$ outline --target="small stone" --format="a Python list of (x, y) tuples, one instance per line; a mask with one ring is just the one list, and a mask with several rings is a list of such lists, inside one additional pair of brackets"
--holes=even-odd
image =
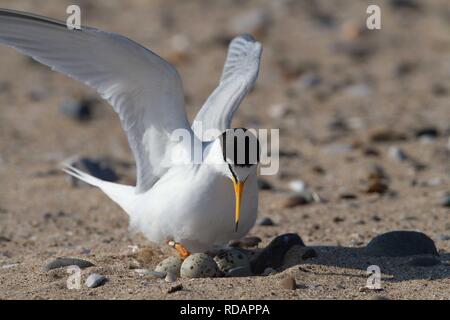
[(180, 271), (183, 261), (180, 257), (176, 256), (170, 256), (162, 261), (156, 266), (154, 271), (169, 274), (167, 273), (172, 273), (177, 276), (180, 276)]
[(444, 196), (441, 201), (441, 205), (444, 207), (449, 207), (450, 209), (450, 194), (448, 194)]
[(286, 253), (290, 248), (296, 245), (305, 246), (301, 238), (297, 234), (291, 233), (287, 233), (279, 236), (272, 240), (267, 247), (262, 250), (251, 262), (252, 272), (255, 274), (261, 274), (266, 268), (270, 267), (275, 269), (281, 267)]
[(400, 148), (395, 146), (393, 146), (389, 148), (389, 156), (394, 160), (402, 162), (407, 160), (408, 158), (407, 154)]
[(280, 280), (280, 284), (281, 288), (289, 290), (295, 290), (297, 287), (297, 285), (294, 277), (291, 276), (287, 276)]
[(437, 265), (441, 263), (442, 262), (438, 259), (434, 257), (418, 257), (411, 259), (408, 263), (408, 265), (418, 267), (428, 267)]
[(365, 192), (370, 193), (375, 193), (382, 194), (386, 192), (389, 188), (389, 186), (386, 180), (376, 179), (370, 179), (365, 190)]
[(261, 190), (273, 190), (273, 187), (271, 183), (264, 179), (260, 178), (258, 178), (258, 188)]
[(170, 287), (167, 292), (169, 294), (179, 291), (183, 289), (183, 286), (180, 282), (180, 284)]
[(13, 263), (15, 264), (6, 264), (1, 266), (2, 269), (11, 269), (16, 267), (20, 264), (17, 263)]
[(317, 86), (321, 84), (322, 82), (322, 78), (318, 75), (314, 73), (308, 73), (303, 75), (302, 75), (298, 81), (297, 82), (300, 86), (302, 88), (312, 88)]
[(377, 236), (368, 243), (364, 250), (365, 254), (372, 256), (401, 257), (407, 256), (428, 254), (438, 256), (438, 252), (434, 243), (428, 236), (420, 232), (412, 231), (392, 231)]
[(135, 272), (140, 276), (145, 276), (149, 275), (150, 270), (146, 269), (134, 269)]
[(268, 217), (264, 217), (264, 218), (259, 219), (257, 223), (258, 225), (263, 226), (274, 226), (275, 224), (272, 219)]
[(238, 267), (231, 269), (227, 272), (225, 276), (228, 277), (248, 277), (253, 275), (250, 269), (251, 268), (243, 267)]
[(393, 9), (403, 9), (416, 10), (420, 10), (421, 8), (421, 6), (417, 0), (390, 0), (390, 4)]
[(416, 129), (414, 133), (417, 138), (421, 138), (425, 137), (429, 138), (434, 139), (438, 137), (440, 133), (438, 129), (434, 127), (425, 127), (417, 129)]
[(167, 273), (168, 272), (160, 272), (152, 270), (148, 270), (148, 276), (150, 276), (152, 278), (157, 278), (161, 279), (166, 277)]
[(268, 276), (278, 273), (276, 272), (278, 271), (273, 268), (269, 267), (267, 268), (266, 268), (262, 274), (262, 276)]
[(206, 254), (202, 253), (196, 253), (191, 255), (185, 259), (181, 266), (181, 277), (186, 278), (204, 278), (215, 277), (219, 275), (220, 271), (216, 263), (213, 258)]
[(375, 128), (377, 129), (370, 130), (369, 133), (368, 137), (369, 141), (376, 143), (382, 143), (391, 142), (402, 141), (406, 140), (406, 136), (402, 133), (397, 132), (392, 129), (386, 128)]
[(272, 118), (278, 120), (282, 119), (283, 118), (289, 114), (289, 107), (285, 104), (277, 104), (270, 106), (268, 109), (268, 115)]
[(355, 97), (365, 97), (369, 96), (372, 92), (372, 89), (366, 84), (362, 83), (360, 84), (355, 84), (348, 87), (345, 91), (348, 95)]
[(307, 186), (305, 182), (301, 180), (294, 180), (289, 183), (289, 188), (293, 191), (299, 193), (304, 192), (306, 189), (307, 191)]
[(99, 274), (93, 273), (86, 279), (85, 285), (90, 288), (95, 288), (101, 286), (106, 283), (108, 279), (104, 276)]
[(214, 258), (214, 260), (221, 271), (225, 273), (229, 272), (232, 269), (239, 267), (243, 267), (248, 269), (251, 274), (250, 267), (250, 263), (247, 255), (238, 249), (227, 249), (219, 252)]
[(82, 259), (74, 258), (61, 257), (52, 261), (45, 266), (45, 271), (48, 271), (54, 269), (66, 267), (74, 265), (77, 266), (82, 269), (85, 268), (89, 267), (94, 266), (94, 264), (88, 261)]
[(172, 272), (168, 272), (165, 278), (165, 281), (171, 283), (176, 281), (177, 280), (177, 276), (173, 273)]
[(92, 119), (92, 114), (93, 100), (91, 99), (83, 98), (79, 100), (68, 100), (63, 102), (60, 107), (60, 111), (67, 116), (76, 120), (81, 121), (86, 121)]
[(310, 204), (314, 202), (320, 202), (321, 200), (318, 194), (309, 190), (310, 189), (306, 189), (302, 192), (294, 193), (287, 196), (281, 201), (281, 207), (284, 208), (293, 208), (297, 206), (305, 205)]

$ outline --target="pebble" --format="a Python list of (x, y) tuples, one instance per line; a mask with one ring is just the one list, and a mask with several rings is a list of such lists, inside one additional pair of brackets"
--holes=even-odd
[(408, 158), (407, 154), (400, 148), (395, 146), (393, 146), (389, 148), (389, 157), (397, 161), (401, 161), (402, 162), (407, 160)]
[(278, 236), (270, 242), (268, 246), (262, 250), (260, 254), (251, 261), (251, 266), (253, 274), (261, 274), (266, 268), (270, 267), (275, 269), (281, 267), (286, 253), (290, 248), (296, 245), (305, 246), (302, 240), (298, 234), (289, 233)]
[(393, 9), (401, 9), (420, 10), (421, 8), (421, 6), (417, 0), (390, 0), (389, 3)]
[(271, 118), (279, 120), (283, 118), (289, 114), (289, 109), (288, 105), (284, 104), (277, 104), (270, 106), (268, 109), (268, 114)]
[(441, 201), (441, 205), (444, 207), (449, 207), (450, 209), (450, 194), (448, 194), (444, 196)]
[(60, 106), (60, 111), (67, 116), (73, 119), (80, 121), (86, 121), (92, 119), (92, 114), (93, 100), (91, 99), (83, 98), (78, 100), (67, 100), (63, 102)]
[(416, 129), (414, 133), (417, 138), (427, 137), (428, 138), (434, 139), (438, 137), (440, 133), (438, 129), (433, 127), (424, 127), (422, 128)]
[(266, 268), (262, 274), (264, 276), (268, 276), (278, 273), (276, 272), (278, 271), (273, 268), (269, 267), (267, 268)]
[(408, 265), (413, 266), (424, 267), (428, 267), (437, 265), (441, 263), (442, 262), (438, 259), (434, 257), (418, 257), (411, 259), (408, 263)]
[(57, 258), (54, 260), (48, 263), (45, 267), (45, 271), (48, 271), (54, 269), (66, 267), (74, 265), (77, 266), (82, 269), (85, 268), (89, 267), (94, 266), (94, 264), (88, 261), (82, 259), (74, 258), (60, 257), (62, 258)]
[(355, 84), (348, 87), (345, 91), (347, 94), (353, 97), (365, 97), (369, 96), (372, 92), (372, 89), (366, 84), (362, 84)]
[(172, 272), (168, 272), (166, 276), (165, 277), (165, 281), (171, 283), (176, 281), (177, 280), (177, 276), (173, 273)]
[(180, 270), (183, 263), (183, 261), (180, 257), (176, 256), (170, 256), (162, 261), (156, 266), (154, 271), (161, 273), (172, 273), (177, 276), (180, 276)]
[(260, 178), (258, 178), (258, 188), (261, 190), (272, 190), (274, 189), (271, 183), (264, 179)]
[(377, 128), (369, 131), (368, 137), (369, 141), (376, 143), (384, 143), (389, 142), (402, 141), (406, 140), (406, 136), (403, 134), (388, 128)]
[(368, 193), (375, 193), (382, 194), (386, 192), (389, 188), (389, 186), (386, 180), (378, 179), (373, 179), (369, 180), (365, 189), (365, 192)]
[(238, 249), (229, 249), (220, 251), (214, 258), (215, 263), (216, 262), (217, 266), (222, 272), (227, 273), (231, 270), (240, 267), (247, 268), (251, 274), (249, 258), (243, 252)]
[(250, 269), (251, 268), (243, 267), (237, 267), (232, 269), (231, 269), (224, 275), (227, 277), (248, 277), (253, 275)]
[(86, 279), (85, 285), (90, 288), (95, 288), (101, 286), (106, 283), (108, 279), (104, 276), (99, 274), (93, 273)]
[(159, 278), (161, 279), (166, 277), (167, 273), (168, 272), (160, 272), (152, 270), (149, 270), (148, 272), (148, 276), (155, 278)]
[(250, 237), (245, 237), (239, 240), (232, 240), (227, 244), (231, 247), (233, 247), (248, 248), (257, 247), (260, 242), (262, 241), (261, 238), (254, 236), (248, 236)]
[(289, 188), (293, 191), (299, 193), (304, 192), (306, 189), (307, 191), (307, 186), (305, 182), (301, 180), (294, 180), (289, 183)]
[(16, 267), (20, 264), (17, 263), (13, 263), (15, 264), (6, 264), (1, 266), (2, 269), (11, 269)]
[(279, 283), (281, 287), (281, 288), (291, 290), (295, 290), (297, 287), (297, 285), (294, 277), (290, 276), (285, 276), (287, 277), (282, 278)]
[(436, 247), (432, 239), (431, 239), (426, 235), (420, 232), (414, 231), (391, 231), (377, 236), (370, 241), (364, 249), (365, 254), (372, 256), (400, 257), (425, 254), (429, 254), (437, 256), (438, 254)]
[(150, 270), (146, 269), (134, 269), (135, 272), (140, 276), (144, 276), (149, 275)]
[(290, 194), (284, 198), (281, 202), (281, 207), (284, 208), (293, 208), (298, 206), (310, 204), (314, 202), (320, 202), (321, 200), (318, 194), (307, 189), (302, 192)]
[(274, 226), (275, 224), (272, 219), (268, 217), (264, 217), (264, 218), (259, 219), (257, 223), (258, 225), (263, 226)]
[(180, 284), (173, 286), (168, 289), (167, 293), (170, 293), (168, 294), (173, 293), (179, 291), (183, 289), (183, 286), (180, 282)]
[(206, 254), (202, 253), (196, 253), (191, 255), (185, 259), (181, 266), (181, 277), (186, 278), (202, 278), (215, 277), (219, 275), (220, 273), (219, 269), (216, 263), (213, 258)]
[[(114, 170), (108, 163), (108, 161), (101, 159), (91, 158), (85, 157), (81, 157), (69, 161), (69, 164), (80, 170), (100, 179), (111, 182), (115, 182), (119, 180), (118, 176)], [(76, 187), (85, 185), (89, 185), (76, 178), (71, 176), (72, 185)]]
[(301, 76), (299, 80), (298, 79), (297, 84), (299, 84), (301, 88), (312, 88), (317, 86), (321, 84), (322, 82), (322, 78), (318, 75), (314, 73), (308, 73), (306, 74)]

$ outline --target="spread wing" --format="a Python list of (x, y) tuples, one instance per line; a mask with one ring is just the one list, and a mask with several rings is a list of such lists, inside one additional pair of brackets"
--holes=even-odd
[(83, 27), (79, 30), (69, 30), (63, 22), (31, 14), (0, 9), (0, 43), (10, 46), (59, 72), (78, 80), (97, 90), (99, 94), (111, 104), (119, 116), (135, 158), (137, 167), (137, 181), (136, 192), (142, 192), (150, 188), (168, 168), (162, 161), (170, 146), (169, 136), (175, 129), (184, 128), (190, 130), (184, 107), (184, 97), (181, 80), (176, 70), (167, 62), (152, 52), (127, 38), (117, 34), (104, 32), (95, 28)]
[[(207, 100), (195, 118), (193, 125), (193, 129), (197, 137), (205, 141), (211, 141), (219, 135), (208, 135), (206, 131), (210, 129), (216, 129), (219, 134), (230, 128), (233, 115), (244, 98), (252, 88), (258, 76), (262, 46), (251, 35), (242, 35), (233, 39), (230, 44), (219, 86), (213, 92)], [(201, 135), (201, 129), (205, 135)]]

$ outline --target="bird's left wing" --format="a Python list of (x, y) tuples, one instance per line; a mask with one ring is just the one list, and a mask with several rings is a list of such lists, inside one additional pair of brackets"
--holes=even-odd
[(184, 97), (181, 80), (176, 70), (167, 62), (152, 52), (127, 38), (117, 34), (104, 32), (93, 28), (83, 27), (79, 30), (69, 30), (65, 23), (32, 14), (0, 9), (0, 43), (10, 46), (59, 72), (63, 73), (84, 83), (97, 90), (101, 96), (111, 104), (119, 116), (136, 161), (137, 171), (137, 181), (136, 192), (144, 192), (150, 188), (168, 168), (162, 162), (167, 155), (170, 144), (170, 136), (173, 131), (180, 128), (190, 130), (184, 107)]
[[(219, 85), (207, 100), (197, 115), (195, 119), (192, 127), (197, 137), (205, 141), (211, 141), (230, 127), (233, 115), (244, 98), (253, 86), (258, 76), (262, 46), (251, 36), (246, 34), (236, 37), (231, 41)], [(209, 136), (207, 130), (215, 129), (217, 133)]]

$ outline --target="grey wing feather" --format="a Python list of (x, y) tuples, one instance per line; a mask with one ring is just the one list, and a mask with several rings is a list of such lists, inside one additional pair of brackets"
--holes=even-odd
[(170, 146), (170, 134), (177, 128), (189, 128), (184, 105), (184, 97), (181, 80), (175, 69), (167, 62), (152, 52), (129, 39), (117, 34), (104, 32), (93, 28), (83, 27), (79, 30), (69, 30), (63, 22), (31, 14), (8, 10), (0, 9), (0, 43), (10, 46), (59, 72), (76, 79), (96, 89), (102, 97), (110, 103), (118, 114), (125, 131), (137, 165), (137, 181), (136, 192), (145, 192), (169, 169), (162, 162)]
[[(196, 135), (204, 141), (209, 141), (218, 136), (218, 133), (230, 128), (232, 119), (235, 112), (244, 98), (253, 87), (259, 72), (260, 59), (262, 51), (262, 45), (249, 35), (242, 35), (233, 39), (230, 44), (226, 60), (219, 85), (207, 100), (195, 118), (193, 125), (193, 129)], [(201, 135), (201, 131), (204, 134), (211, 129), (215, 129), (217, 133), (212, 135)]]

